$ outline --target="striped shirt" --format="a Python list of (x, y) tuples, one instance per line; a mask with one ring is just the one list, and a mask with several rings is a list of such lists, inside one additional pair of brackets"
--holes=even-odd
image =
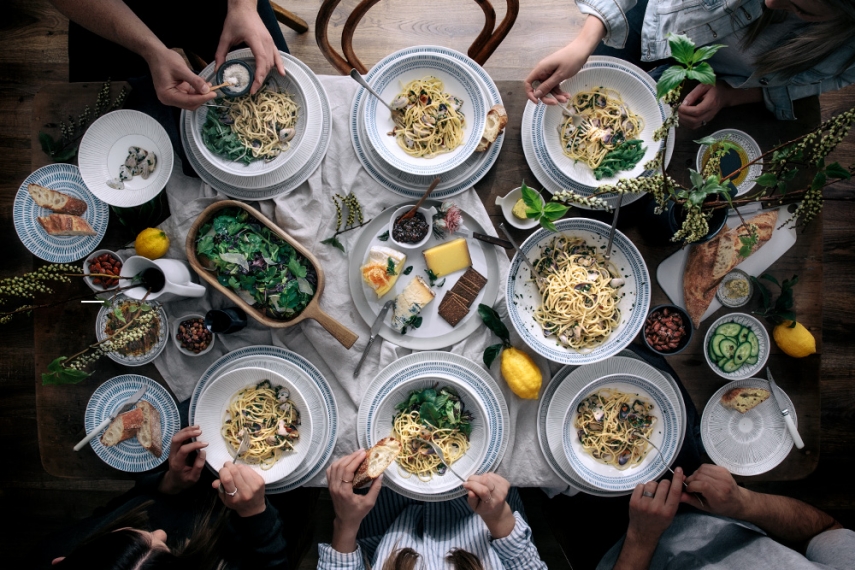
[(327, 544), (319, 544), (318, 570), (364, 570), (366, 559), (371, 567), (378, 568), (395, 550), (409, 547), (421, 554), (418, 570), (445, 570), (450, 567), (445, 561), (446, 555), (454, 548), (463, 549), (479, 557), (486, 570), (540, 570), (545, 568), (531, 539), (531, 531), (522, 514), (524, 510), (518, 493), (512, 487), (507, 499), (517, 523), (509, 536), (494, 540), (482, 519), (472, 511), (464, 497), (445, 502), (425, 503), (409, 499), (383, 487), (375, 506), (360, 526), (357, 551), (350, 553), (340, 553)]

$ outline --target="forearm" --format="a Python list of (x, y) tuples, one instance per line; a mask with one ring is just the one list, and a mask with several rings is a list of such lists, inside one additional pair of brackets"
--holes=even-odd
[(727, 106), (731, 107), (745, 104), (763, 102), (764, 98), (763, 97), (762, 88), (749, 88), (745, 89), (735, 88), (730, 89), (727, 100)]
[(606, 35), (606, 28), (603, 22), (597, 17), (592, 15), (588, 15), (581, 31), (567, 47), (584, 54), (586, 58), (591, 55)]
[(167, 48), (139, 17), (121, 0), (51, 0), (58, 10), (68, 18), (90, 31), (106, 39), (116, 43), (149, 60), (156, 52)]
[(339, 518), (334, 519), (333, 535), (330, 544), (333, 549), (341, 553), (350, 553), (355, 551), (357, 547), (356, 537), (359, 529), (359, 525), (352, 525), (341, 522)]
[(775, 539), (795, 545), (805, 545), (810, 539), (824, 531), (842, 527), (833, 517), (814, 507), (796, 499), (774, 495), (769, 495), (745, 490), (746, 494), (743, 511), (739, 518), (758, 526)]
[(506, 501), (500, 516), (490, 519), (482, 518), (487, 526), (491, 536), (495, 539), (504, 538), (511, 534), (516, 524), (516, 520), (510, 507)]
[(646, 540), (637, 536), (633, 532), (628, 532), (613, 570), (647, 570), (649, 566), (658, 543), (658, 540)]

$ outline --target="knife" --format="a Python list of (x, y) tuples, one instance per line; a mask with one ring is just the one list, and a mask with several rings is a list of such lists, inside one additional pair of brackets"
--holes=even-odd
[(78, 451), (95, 437), (102, 431), (108, 427), (113, 420), (121, 414), (128, 410), (138, 402), (147, 391), (147, 386), (143, 386), (129, 398), (111, 415), (106, 419), (74, 446), (74, 451)]
[(461, 229), (452, 233), (454, 234), (475, 239), (496, 245), (497, 245), (506, 249), (513, 249), (513, 245), (509, 241), (499, 238), (476, 232)]
[(784, 419), (787, 428), (794, 442), (797, 449), (804, 449), (804, 443), (798, 432), (792, 417), (791, 416), (788, 408), (782, 407), (782, 402), (786, 402), (783, 393), (774, 380), (769, 368), (767, 366), (767, 376), (770, 386), (772, 395)]
[(368, 342), (356, 367), (353, 374), (354, 378), (358, 377), (361, 367), (364, 362), (371, 347), (377, 336), (377, 334), (382, 326), (385, 317), (389, 309), (394, 302), (393, 300), (388, 300), (383, 306), (374, 321), (371, 327), (370, 334)]

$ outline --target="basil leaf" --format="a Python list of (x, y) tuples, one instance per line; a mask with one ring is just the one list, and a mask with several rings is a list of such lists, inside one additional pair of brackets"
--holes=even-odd
[(409, 266), (403, 270), (403, 275), (408, 275), (412, 272), (413, 268), (413, 266)]
[(377, 239), (384, 242), (388, 240), (389, 238), (389, 232), (388, 230), (384, 232), (377, 236)]
[(387, 262), (386, 271), (387, 275), (393, 276), (397, 275), (395, 268), (395, 262), (391, 257), (387, 257)]

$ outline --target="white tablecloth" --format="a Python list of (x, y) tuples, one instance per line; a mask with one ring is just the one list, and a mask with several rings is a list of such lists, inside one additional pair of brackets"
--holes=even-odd
[[(362, 204), (366, 221), (390, 206), (401, 203), (407, 199), (382, 189), (361, 166), (352, 147), (347, 125), (350, 116), (352, 100), (358, 87), (349, 77), (321, 76), (320, 80), (328, 94), (333, 115), (331, 145), (321, 165), (305, 183), (290, 193), (254, 204), (317, 257), (325, 272), (327, 282), (319, 304), (328, 313), (360, 336), (350, 351), (344, 348), (316, 322), (309, 320), (286, 330), (269, 329), (250, 319), (249, 326), (239, 333), (218, 336), (214, 347), (208, 354), (198, 357), (184, 357), (171, 342), (154, 363), (180, 401), (189, 398), (196, 383), (206, 368), (227, 352), (247, 345), (270, 344), (285, 347), (305, 357), (317, 366), (331, 384), (339, 409), (340, 426), (335, 458), (357, 449), (356, 420), (361, 396), (373, 377), (386, 365), (411, 352), (382, 339), (374, 344), (358, 379), (353, 379), (352, 372), (367, 342), (370, 324), (361, 319), (352, 301), (347, 281), (348, 257), (332, 247), (319, 242), (333, 234), (336, 216), (331, 195), (354, 193)], [(567, 487), (548, 466), (541, 454), (536, 433), (537, 401), (520, 399), (510, 391), (499, 373), (497, 360), (490, 371), (502, 390), (510, 411), (510, 441), (505, 456), (497, 471), (516, 486)], [(185, 259), (184, 246), (187, 231), (200, 212), (211, 203), (228, 198), (201, 181), (182, 175), (180, 164), (176, 165), (166, 188), (172, 215), (162, 226), (172, 240), (168, 258)], [(206, 297), (166, 303), (169, 319), (234, 304), (210, 288)], [(484, 326), (462, 342), (445, 349), (467, 357), (482, 367), (483, 349), (499, 340)], [(492, 223), (474, 190), (470, 189), (452, 199), (492, 234)], [(501, 284), (505, 281), (509, 263), (504, 251), (499, 253)], [(339, 236), (349, 251), (360, 230), (355, 230)], [(544, 375), (544, 387), (549, 379), (549, 363), (533, 354)], [(495, 307), (503, 317), (507, 315), (502, 286)], [(322, 472), (309, 485), (326, 485)], [(512, 341), (516, 346), (524, 346), (511, 327)]]

